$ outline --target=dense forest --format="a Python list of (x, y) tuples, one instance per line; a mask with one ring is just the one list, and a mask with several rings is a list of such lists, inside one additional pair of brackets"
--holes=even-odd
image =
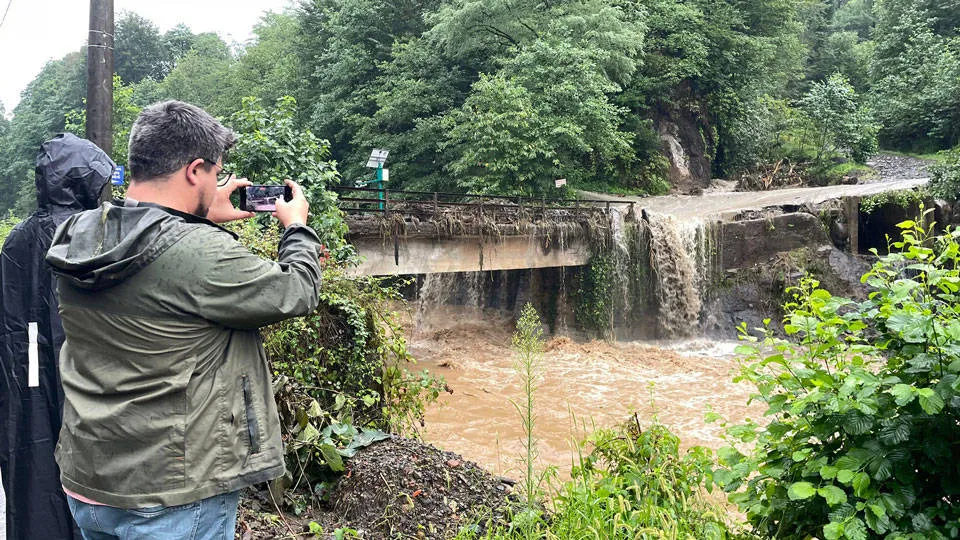
[[(952, 148), (960, 139), (960, 0), (400, 0), (305, 0), (293, 11), (264, 14), (249, 44), (227, 44), (215, 34), (195, 34), (182, 25), (161, 33), (156, 25), (132, 12), (117, 15), (115, 52), (115, 158), (123, 163), (126, 134), (140, 107), (170, 97), (194, 103), (225, 119), (240, 109), (243, 96), (257, 96), (267, 108), (283, 95), (296, 98), (296, 126), (329, 141), (344, 184), (366, 179), (365, 159), (372, 147), (390, 148), (391, 188), (536, 195), (555, 192), (554, 179), (567, 178), (569, 187), (660, 193), (677, 186), (664, 151), (664, 135), (673, 134), (689, 155), (693, 173), (705, 178), (728, 176), (788, 158), (830, 164), (844, 158), (861, 161), (879, 145), (891, 149), (926, 152)], [(48, 63), (23, 92), (11, 115), (0, 109), (0, 209), (23, 215), (33, 206), (33, 163), (39, 143), (56, 132), (83, 125), (85, 57), (83, 49)]]

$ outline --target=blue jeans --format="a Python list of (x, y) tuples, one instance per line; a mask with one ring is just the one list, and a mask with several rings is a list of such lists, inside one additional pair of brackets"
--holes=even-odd
[(160, 506), (138, 509), (127, 509), (87, 504), (68, 496), (67, 500), (72, 514), (85, 540), (229, 540), (234, 540), (240, 491), (235, 491), (179, 506), (165, 507)]

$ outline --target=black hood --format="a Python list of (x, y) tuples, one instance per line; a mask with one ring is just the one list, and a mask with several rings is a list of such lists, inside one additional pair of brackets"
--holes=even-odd
[(36, 161), (35, 176), (38, 208), (45, 210), (54, 216), (64, 216), (58, 223), (77, 212), (98, 207), (100, 194), (104, 186), (109, 183), (115, 166), (114, 162), (101, 149), (91, 142), (68, 133), (59, 135), (43, 143)]

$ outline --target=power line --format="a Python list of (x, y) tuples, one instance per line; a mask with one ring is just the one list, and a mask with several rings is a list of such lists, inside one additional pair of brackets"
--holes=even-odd
[(3, 25), (9, 12), (13, 0), (8, 0), (8, 4), (5, 11), (2, 19), (0, 19), (0, 27), (1, 29)]

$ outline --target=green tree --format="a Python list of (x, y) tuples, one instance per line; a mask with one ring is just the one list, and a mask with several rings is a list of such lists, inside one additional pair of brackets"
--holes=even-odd
[(809, 118), (813, 128), (817, 162), (822, 163), (826, 158), (839, 151), (849, 153), (857, 163), (863, 163), (877, 148), (876, 136), (878, 127), (873, 123), (871, 114), (868, 109), (858, 104), (857, 93), (842, 75), (836, 73), (825, 81), (814, 83), (809, 91), (800, 102), (800, 106)]
[(35, 198), (34, 169), (36, 155), (42, 142), (65, 130), (65, 113), (81, 106), (85, 90), (85, 60), (79, 52), (67, 54), (63, 59), (48, 62), (34, 80), (30, 82), (21, 95), (21, 100), (14, 109), (0, 163), (0, 178), (5, 183), (0, 193), (0, 213), (12, 209), (17, 215), (24, 216), (32, 212), (36, 205)]
[(255, 40), (243, 49), (232, 69), (229, 85), (222, 90), (238, 96), (255, 96), (267, 103), (272, 103), (284, 95), (295, 96), (299, 90), (298, 86), (300, 69), (295, 38), (300, 30), (297, 18), (290, 14), (269, 12), (264, 14), (254, 28)]
[(960, 142), (960, 85), (955, 84), (960, 77), (960, 38), (956, 30), (960, 23), (960, 11), (954, 2), (942, 2), (935, 0), (877, 0), (876, 52), (872, 68), (875, 108), (882, 125), (880, 136), (884, 144), (904, 148), (933, 149), (949, 148)]
[(310, 225), (319, 233), (326, 244), (338, 257), (347, 258), (350, 253), (344, 239), (346, 231), (341, 212), (336, 206), (336, 196), (326, 188), (334, 183), (338, 175), (334, 163), (330, 161), (329, 143), (316, 137), (311, 131), (297, 128), (295, 124), (296, 102), (292, 97), (286, 96), (279, 99), (271, 110), (265, 109), (257, 98), (243, 98), (242, 108), (231, 116), (230, 125), (240, 136), (231, 153), (228, 170), (259, 184), (281, 184), (286, 179), (293, 179), (301, 185), (311, 205)]
[(163, 99), (176, 99), (196, 105), (216, 116), (226, 116), (239, 109), (241, 105), (238, 96), (223, 91), (225, 87), (229, 87), (234, 59), (227, 45), (214, 34), (204, 34), (197, 36), (190, 51), (176, 63), (176, 65), (160, 83), (157, 94)]
[[(304, 83), (299, 99), (310, 106), (303, 113), (312, 129), (321, 136), (331, 141), (331, 150), (338, 160), (345, 179), (353, 182), (367, 174), (363, 167), (371, 148), (367, 146), (383, 132), (367, 128), (377, 111), (376, 96), (390, 85), (392, 77), (385, 76), (395, 52), (405, 40), (419, 36), (428, 28), (425, 18), (440, 2), (436, 0), (388, 2), (383, 0), (339, 0), (329, 1), (311, 0), (303, 4), (300, 19), (301, 33), (297, 45), (300, 56), (300, 73)], [(395, 156), (402, 158), (396, 147), (388, 147)], [(397, 76), (396, 69), (390, 75)]]
[[(131, 128), (142, 108), (134, 103), (135, 85), (124, 85), (120, 76), (115, 74), (113, 80), (113, 101), (112, 116), (113, 130), (111, 159), (119, 165), (127, 164), (129, 136)], [(84, 100), (84, 107), (70, 111), (66, 115), (66, 121), (65, 130), (81, 137), (85, 137), (86, 127), (86, 100)]]
[(165, 76), (169, 68), (168, 53), (165, 41), (156, 25), (151, 21), (133, 12), (122, 12), (115, 25), (114, 70), (127, 83), (137, 83), (148, 77), (159, 80)]

